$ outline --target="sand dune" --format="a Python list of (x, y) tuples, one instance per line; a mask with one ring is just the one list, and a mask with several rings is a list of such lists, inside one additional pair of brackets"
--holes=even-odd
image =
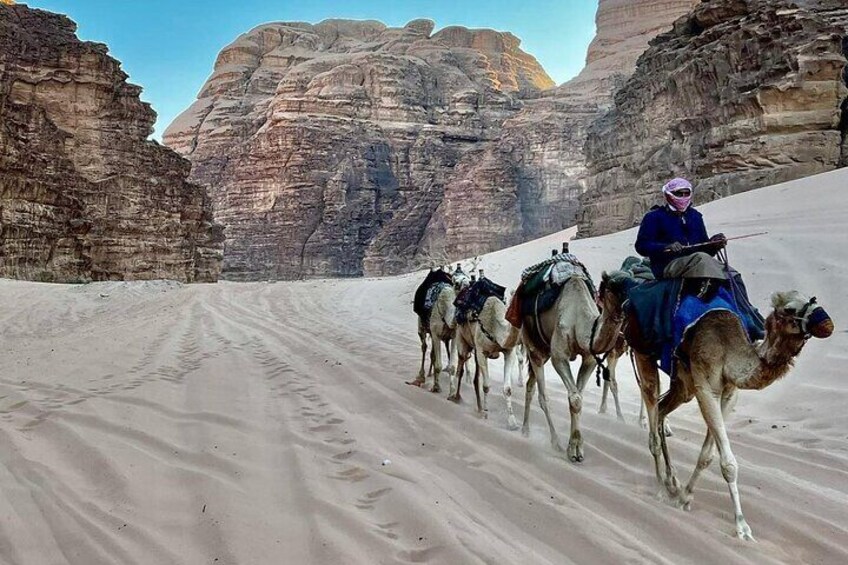
[[(0, 562), (14, 564), (61, 563), (602, 563), (843, 563), (848, 562), (848, 392), (845, 368), (848, 360), (847, 172), (837, 172), (734, 197), (702, 207), (711, 230), (733, 235), (768, 229), (769, 235), (732, 244), (729, 258), (746, 276), (755, 303), (765, 308), (770, 291), (793, 288), (817, 295), (836, 320), (837, 332), (829, 341), (811, 341), (789, 378), (762, 392), (743, 392), (728, 426), (741, 468), (740, 486), (747, 517), (759, 544), (735, 540), (730, 501), (716, 464), (706, 473), (689, 514), (665, 501), (655, 485), (646, 435), (636, 424), (638, 393), (627, 362), (619, 372), (626, 423), (596, 413), (600, 392), (590, 383), (583, 411), (587, 461), (575, 466), (551, 451), (541, 413), (534, 407), (531, 438), (506, 430), (502, 398), (492, 395), (489, 420), (477, 419), (470, 402), (458, 407), (439, 396), (402, 384), (417, 372), (418, 350), (410, 299), (422, 274), (390, 279), (184, 286), (169, 282), (117, 283), (66, 286), (0, 281), (0, 363)], [(487, 256), (483, 265), (492, 279), (514, 286), (521, 268), (546, 257), (565, 235), (561, 234)], [(685, 478), (693, 466), (705, 428), (693, 402), (675, 413), (670, 447)], [(571, 244), (596, 275), (619, 264), (632, 249), (633, 231)], [(563, 386), (548, 372), (553, 414), (562, 430), (569, 422)]]

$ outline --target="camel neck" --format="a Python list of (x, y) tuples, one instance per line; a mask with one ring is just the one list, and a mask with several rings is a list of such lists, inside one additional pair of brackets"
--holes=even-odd
[(590, 343), (591, 353), (598, 354), (611, 350), (614, 345), (618, 337), (621, 327), (621, 320), (615, 318), (606, 310), (599, 314), (599, 317), (593, 327), (595, 330), (594, 338)]
[(736, 384), (737, 388), (759, 390), (765, 388), (786, 375), (791, 370), (795, 358), (800, 352), (805, 342), (788, 338), (779, 334), (775, 336), (773, 332), (767, 332), (766, 338), (756, 349), (759, 362), (752, 372), (743, 379), (737, 380)]

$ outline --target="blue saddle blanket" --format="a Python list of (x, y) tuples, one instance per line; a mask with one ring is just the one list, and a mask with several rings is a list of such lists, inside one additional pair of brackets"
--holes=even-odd
[(673, 377), (674, 361), (678, 358), (677, 350), (686, 336), (686, 332), (695, 325), (709, 312), (726, 311), (735, 315), (746, 330), (747, 335), (750, 331), (752, 323), (743, 309), (739, 308), (729, 290), (724, 287), (720, 287), (715, 295), (706, 303), (694, 296), (686, 295), (681, 297), (674, 311), (672, 319), (672, 338), (664, 344), (660, 356), (660, 367), (664, 372)]

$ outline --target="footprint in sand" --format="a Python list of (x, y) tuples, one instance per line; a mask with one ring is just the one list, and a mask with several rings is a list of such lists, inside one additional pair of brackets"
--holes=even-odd
[(437, 546), (432, 548), (419, 549), (405, 550), (398, 553), (398, 558), (403, 561), (415, 563), (422, 563), (434, 560), (439, 552), (441, 548)]
[(384, 524), (377, 524), (375, 525), (379, 534), (383, 535), (388, 538), (394, 540), (398, 539), (398, 535), (393, 531), (395, 527), (399, 525), (399, 522), (391, 522)]
[(349, 482), (360, 482), (368, 478), (371, 475), (361, 467), (355, 466), (339, 472), (331, 477), (332, 478)]
[(325, 443), (333, 444), (348, 445), (355, 443), (356, 440), (349, 438), (331, 438), (325, 439)]
[(333, 459), (337, 461), (343, 461), (348, 459), (352, 457), (356, 452), (353, 450), (347, 450), (349, 451), (342, 452), (332, 456)]

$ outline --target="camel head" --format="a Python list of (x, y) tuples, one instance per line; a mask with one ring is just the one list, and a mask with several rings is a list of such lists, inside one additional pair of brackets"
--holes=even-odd
[(614, 271), (610, 273), (604, 272), (602, 278), (598, 293), (598, 304), (603, 312), (608, 312), (614, 319), (623, 319), (624, 313), (624, 304), (627, 300), (629, 291), (638, 283), (630, 273), (623, 271)]
[(833, 321), (824, 309), (818, 305), (815, 298), (808, 299), (797, 291), (775, 292), (772, 297), (772, 303), (773, 311), (769, 316), (766, 322), (768, 333), (775, 332), (785, 337), (802, 343), (811, 336), (823, 339), (829, 337), (834, 331)]
[(471, 282), (470, 278), (467, 274), (463, 273), (460, 273), (453, 275), (452, 279), (454, 290), (458, 294), (469, 286)]

